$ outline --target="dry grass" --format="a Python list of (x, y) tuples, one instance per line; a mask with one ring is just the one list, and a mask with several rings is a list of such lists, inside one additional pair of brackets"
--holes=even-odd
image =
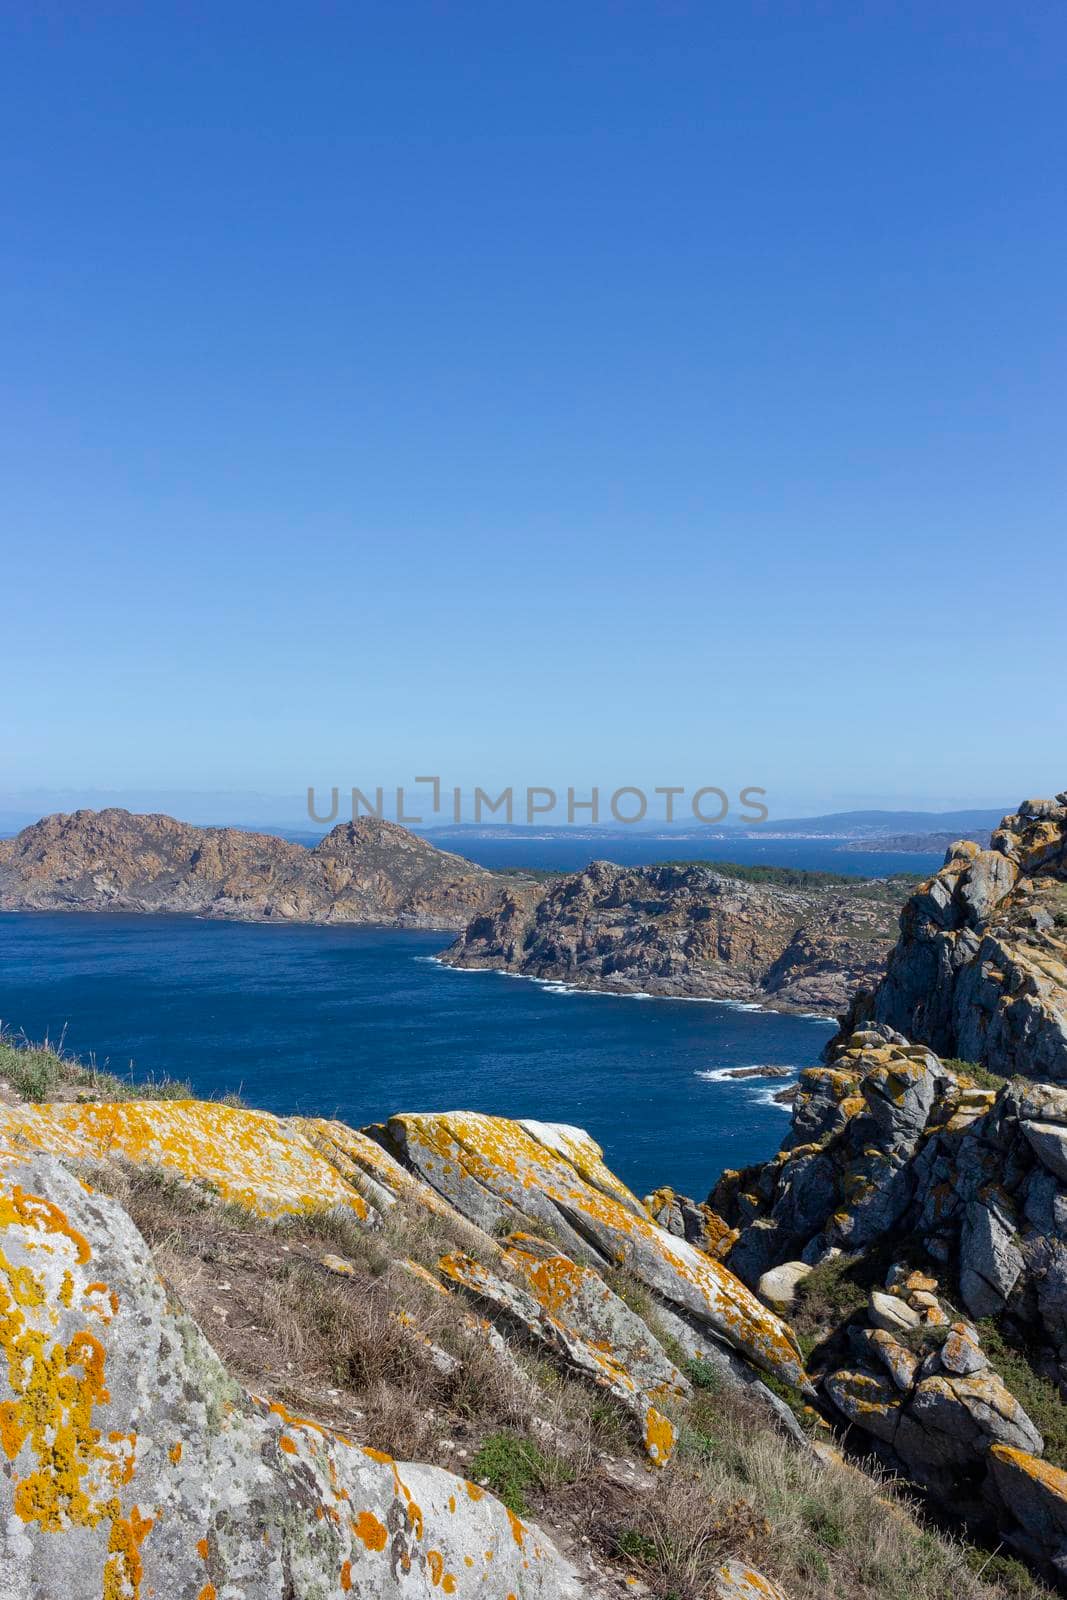
[[(698, 1394), (683, 1418), (680, 1450), (647, 1497), (634, 1499), (625, 1520), (603, 1529), (616, 1549), (629, 1556), (655, 1595), (693, 1600), (706, 1595), (713, 1572), (727, 1555), (740, 1556), (776, 1579), (794, 1600), (829, 1600), (830, 1596), (862, 1600), (992, 1600), (1013, 1592), (999, 1584), (986, 1584), (973, 1570), (974, 1552), (921, 1522), (917, 1509), (894, 1495), (873, 1466), (869, 1474), (844, 1464), (827, 1464), (783, 1439), (754, 1406), (729, 1394)], [(1037, 1586), (1028, 1591), (1035, 1596), (1046, 1592)]]
[[(498, 1271), (500, 1246), (463, 1221), (403, 1202), (390, 1209), (376, 1230), (334, 1211), (265, 1224), (166, 1174), (111, 1163), (90, 1178), (119, 1197), (155, 1250), (158, 1264), (235, 1374), (256, 1390), (403, 1459), (437, 1460), (485, 1482), (524, 1513), (537, 1517), (565, 1543), (587, 1542), (608, 1571), (637, 1573), (657, 1600), (705, 1600), (714, 1570), (727, 1555), (743, 1557), (778, 1581), (792, 1600), (1008, 1600), (1048, 1596), (1015, 1562), (980, 1554), (929, 1526), (874, 1473), (822, 1462), (781, 1437), (757, 1405), (716, 1385), (673, 1409), (680, 1437), (674, 1460), (663, 1472), (649, 1473), (628, 1421), (603, 1393), (560, 1368), (510, 1330), (510, 1362), (493, 1350), (461, 1294), (443, 1295), (398, 1265), (402, 1258), (432, 1266), (448, 1249), (465, 1248)], [(812, 1296), (820, 1318), (848, 1313), (853, 1287), (843, 1272)], [(320, 1262), (329, 1250), (351, 1263), (352, 1277), (332, 1275)], [(632, 1297), (625, 1275), (612, 1274), (612, 1285)], [(442, 1371), (429, 1344), (453, 1359)], [(619, 1465), (633, 1474), (633, 1486), (620, 1482)]]

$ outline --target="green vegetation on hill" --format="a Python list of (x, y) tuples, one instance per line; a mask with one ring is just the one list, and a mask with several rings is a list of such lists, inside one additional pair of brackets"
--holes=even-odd
[(719, 875), (747, 882), (801, 890), (840, 889), (870, 896), (872, 892), (879, 896), (888, 893), (902, 900), (921, 879), (919, 875), (901, 872), (882, 879), (867, 879), (829, 871), (763, 864), (743, 864), (727, 861), (695, 859), (674, 859), (658, 862), (658, 866), (678, 868), (704, 868)]

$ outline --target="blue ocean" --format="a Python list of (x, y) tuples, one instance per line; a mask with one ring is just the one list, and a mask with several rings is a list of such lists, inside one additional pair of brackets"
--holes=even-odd
[(702, 1199), (721, 1170), (769, 1157), (787, 1128), (786, 1113), (770, 1096), (785, 1080), (739, 1081), (722, 1078), (724, 1069), (766, 1064), (798, 1070), (816, 1062), (832, 1023), (725, 1004), (587, 994), (489, 972), (452, 971), (433, 960), (449, 936), (380, 929), (227, 923), (176, 917), (39, 913), (0, 915), (0, 1020), (34, 1039), (64, 1037), (67, 1048), (119, 1074), (186, 1077), (200, 1094), (238, 1090), (249, 1104), (280, 1113), (302, 1112), (339, 1117), (357, 1126), (402, 1110), (459, 1108), (569, 1122), (591, 1130), (615, 1170), (640, 1194), (664, 1183)]

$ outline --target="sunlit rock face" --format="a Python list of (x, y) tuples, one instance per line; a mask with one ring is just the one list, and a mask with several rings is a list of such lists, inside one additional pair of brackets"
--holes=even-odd
[(0, 1485), (0, 1594), (41, 1600), (62, 1594), (117, 1600), (156, 1594), (211, 1600), (224, 1593), (265, 1600), (316, 1595), (375, 1597), (506, 1594), (545, 1600), (582, 1593), (573, 1570), (544, 1537), (479, 1488), (435, 1466), (401, 1464), (247, 1394), (233, 1382), (197, 1328), (169, 1300), (145, 1246), (119, 1205), (76, 1180), (55, 1158), (0, 1148), (0, 1339), (0, 1434), (5, 1468)]
[(908, 900), (901, 915), (901, 935), (874, 994), (858, 997), (845, 1024), (846, 1034), (867, 1019), (884, 1024), (915, 1042), (927, 1043), (942, 1056), (976, 1062), (1000, 1074), (1067, 1081), (1067, 790), (1050, 800), (1027, 800), (994, 831), (988, 851), (965, 841), (951, 847), (943, 869)]

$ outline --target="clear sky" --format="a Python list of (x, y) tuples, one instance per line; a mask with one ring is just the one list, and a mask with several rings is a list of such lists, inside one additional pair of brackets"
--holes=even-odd
[(1067, 786), (1065, 669), (1067, 11), (1057, 3), (818, 3), (508, 3), (73, 5), (60, 1), (3, 16), (0, 433), (4, 685), (0, 755), (3, 788), (302, 791), (306, 784), (393, 782), (436, 771), (448, 782), (763, 784), (778, 814), (858, 805), (996, 803)]

